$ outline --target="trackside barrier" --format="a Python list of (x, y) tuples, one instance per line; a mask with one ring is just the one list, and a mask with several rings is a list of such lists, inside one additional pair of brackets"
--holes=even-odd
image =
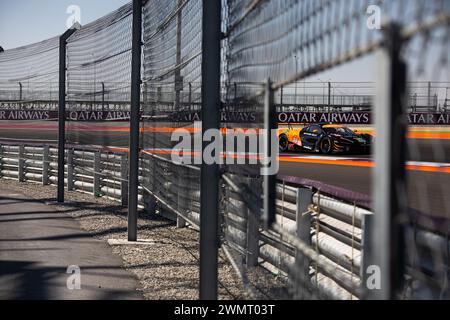
[[(313, 181), (291, 177), (278, 177), (275, 231), (264, 230), (257, 212), (261, 210), (242, 188), (249, 185), (255, 190), (262, 190), (262, 178), (246, 177), (227, 173), (222, 175), (221, 201), (225, 204), (221, 214), (221, 242), (227, 256), (238, 275), (249, 284), (250, 296), (257, 298), (257, 292), (245, 275), (247, 269), (259, 266), (278, 276), (294, 293), (296, 298), (310, 297), (314, 292), (320, 292), (319, 298), (344, 299), (361, 299), (365, 268), (364, 259), (364, 226), (372, 216), (369, 200), (366, 196)], [(155, 183), (163, 185), (156, 194), (145, 187), (139, 187), (139, 205), (154, 213), (157, 205), (161, 215), (176, 221), (178, 227), (190, 226), (199, 231), (200, 192), (197, 180), (201, 170), (194, 166), (178, 165), (163, 157), (147, 153), (141, 155), (140, 182), (147, 178), (146, 185)], [(128, 179), (126, 154), (119, 151), (102, 148), (75, 146), (66, 146), (65, 184), (68, 189), (87, 193), (97, 197), (108, 197), (125, 205)], [(0, 178), (38, 183), (44, 185), (57, 185), (57, 147), (51, 145), (23, 144), (0, 142)], [(442, 270), (443, 281), (447, 278), (448, 261), (443, 261), (441, 266), (433, 266), (428, 263), (427, 254), (440, 250), (450, 251), (450, 242), (441, 231), (445, 229), (440, 221), (441, 230), (433, 230), (433, 220), (427, 224), (415, 225), (408, 229), (407, 238), (422, 250), (409, 254), (409, 270), (419, 265), (431, 272)], [(431, 279), (415, 279), (413, 274), (407, 274), (408, 281), (417, 281), (423, 286)], [(410, 292), (404, 294), (414, 295)]]

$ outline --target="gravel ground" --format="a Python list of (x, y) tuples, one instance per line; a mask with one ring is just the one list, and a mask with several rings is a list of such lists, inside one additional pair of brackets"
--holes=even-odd
[[(120, 255), (123, 259), (125, 268), (133, 273), (138, 277), (140, 285), (139, 290), (143, 292), (145, 298), (155, 300), (161, 299), (175, 300), (198, 299), (198, 276), (199, 236), (198, 232), (189, 228), (177, 229), (175, 223), (158, 215), (150, 215), (142, 211), (139, 215), (138, 224), (138, 233), (139, 239), (152, 240), (152, 244), (141, 246), (132, 246), (126, 245), (113, 247), (113, 252)], [(82, 228), (88, 231), (95, 237), (103, 240), (114, 239), (127, 239), (127, 230), (126, 209), (111, 200), (104, 198), (96, 198), (91, 195), (78, 192), (66, 192), (66, 205), (57, 205), (58, 209), (65, 212), (78, 220)], [(219, 299), (247, 299), (242, 283), (223, 253), (220, 249), (219, 270)], [(25, 194), (34, 199), (42, 201), (55, 201), (56, 186), (40, 186), (33, 183), (19, 183), (12, 180), (0, 179), (1, 186)], [(255, 268), (251, 271), (250, 278), (255, 280), (264, 295), (259, 298), (277, 298), (271, 293), (282, 291), (282, 285), (272, 276), (261, 268)]]

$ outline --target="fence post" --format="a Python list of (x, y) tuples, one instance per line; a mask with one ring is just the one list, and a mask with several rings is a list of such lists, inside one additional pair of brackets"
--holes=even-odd
[(128, 157), (125, 153), (121, 157), (121, 202), (122, 206), (127, 206), (128, 202)]
[[(313, 193), (311, 189), (305, 188), (298, 188), (296, 194), (296, 210), (297, 236), (306, 244), (311, 246), (311, 231), (312, 227), (311, 214), (308, 208), (312, 201)], [(298, 299), (305, 299), (308, 295), (308, 287), (304, 287), (306, 283), (309, 283), (309, 277), (310, 261), (300, 250), (295, 250), (295, 263), (297, 270), (299, 270), (300, 274), (299, 278), (305, 281), (296, 287), (298, 288)]]
[(137, 225), (138, 203), (139, 166), (139, 138), (140, 116), (141, 80), (141, 55), (142, 33), (142, 0), (133, 0), (132, 44), (132, 59), (131, 82), (131, 106), (130, 121), (129, 164), (128, 207), (128, 241), (137, 241)]
[(375, 267), (373, 272), (379, 273), (381, 287), (364, 287), (368, 292), (368, 298), (373, 299), (391, 300), (396, 298), (397, 291), (402, 285), (404, 258), (403, 229), (400, 222), (404, 217), (406, 202), (405, 159), (407, 118), (404, 113), (406, 98), (406, 66), (401, 57), (402, 42), (399, 25), (392, 24), (386, 30), (384, 47), (378, 53), (379, 71), (374, 109), (375, 121), (375, 130), (377, 134), (374, 157), (375, 161), (375, 168), (373, 172), (373, 196), (374, 214), (372, 228), (365, 230), (370, 232), (371, 243), (365, 247), (370, 247), (368, 264)]
[(362, 215), (361, 228), (362, 233), (361, 240), (361, 261), (360, 265), (361, 265), (360, 269), (361, 289), (362, 287), (360, 300), (364, 300), (368, 298), (366, 287), (367, 281), (370, 275), (367, 272), (368, 268), (370, 264), (369, 259), (370, 261), (370, 250), (371, 252), (370, 243), (371, 239), (370, 238), (370, 231), (373, 227), (373, 215)]
[(58, 173), (57, 202), (61, 203), (64, 202), (64, 192), (65, 160), (65, 129), (66, 97), (66, 49), (67, 39), (79, 28), (79, 24), (76, 23), (59, 38), (59, 102), (58, 125)]
[(94, 164), (93, 171), (94, 169), (93, 180), (93, 193), (95, 197), (100, 197), (101, 187), (100, 175), (101, 153), (100, 151), (96, 151), (94, 154)]
[(74, 190), (74, 151), (73, 149), (69, 149), (68, 151), (67, 149), (67, 157), (68, 161), (67, 166), (67, 187), (68, 191), (70, 191)]
[(280, 91), (280, 104), (282, 108), (281, 107), (281, 111), (285, 111), (284, 108), (283, 104), (284, 100), (283, 98), (285, 97), (283, 97), (284, 93), (284, 88), (285, 87), (281, 86)]
[(21, 182), (25, 181), (25, 160), (24, 158), (25, 154), (24, 149), (25, 149), (24, 145), (20, 145), (19, 147), (18, 158), (18, 181)]
[(43, 163), (42, 168), (42, 183), (44, 186), (49, 184), (49, 146), (47, 145), (43, 147), (43, 155), (42, 159)]
[[(258, 262), (259, 255), (260, 225), (260, 219), (259, 212), (253, 212), (248, 206), (246, 210), (247, 215), (246, 242), (246, 267), (252, 267), (257, 266)], [(260, 194), (261, 190), (261, 180), (257, 179), (247, 178), (245, 180), (247, 184), (251, 186), (251, 190), (255, 190), (256, 194)]]
[(182, 12), (181, 8), (182, 4), (182, 0), (178, 0), (177, 5), (178, 11), (176, 21), (176, 67), (174, 75), (175, 81), (175, 106), (179, 111), (180, 105), (180, 94), (183, 88), (183, 82), (181, 74), (181, 48), (182, 26)]
[(102, 87), (102, 110), (101, 110), (103, 114), (105, 107), (105, 83), (103, 82), (101, 83)]
[(19, 91), (20, 89), (19, 94), (19, 101), (22, 101), (23, 97), (23, 86), (21, 82), (19, 82)]
[(3, 169), (3, 161), (4, 163), (3, 159), (4, 155), (3, 157), (3, 149), (4, 149), (3, 145), (0, 145), (0, 177), (4, 176), (3, 175), (2, 173)]
[[(217, 163), (213, 164), (207, 164), (202, 160), (201, 168), (200, 225), (200, 278), (199, 295), (201, 300), (217, 300), (218, 276), (218, 249), (219, 245), (218, 232), (219, 198), (219, 167)], [(220, 107), (220, 81), (221, 35), (221, 1), (215, 1), (203, 0), (202, 37), (202, 137), (207, 130), (212, 129), (218, 130), (220, 126), (219, 105)], [(207, 145), (204, 141), (202, 148), (202, 154)]]
[[(275, 125), (276, 112), (274, 102), (274, 94), (271, 82), (269, 78), (265, 86), (264, 118), (264, 127), (267, 131), (264, 143), (264, 153), (263, 157), (267, 160), (271, 159), (272, 143), (272, 130), (275, 129), (276, 123)], [(275, 221), (276, 205), (276, 175), (266, 172), (264, 176), (263, 185), (264, 200), (263, 202), (264, 214), (263, 219), (264, 217), (265, 228), (268, 230)]]
[[(181, 213), (186, 213), (186, 209), (187, 203), (185, 197), (182, 196), (183, 193), (187, 194), (182, 190), (187, 183), (185, 185), (185, 181), (183, 178), (185, 171), (182, 166), (178, 166), (178, 196), (178, 211)], [(186, 220), (184, 219), (179, 215), (177, 215), (177, 228), (184, 228), (186, 225)]]
[(328, 82), (328, 112), (330, 112), (331, 108), (331, 82)]

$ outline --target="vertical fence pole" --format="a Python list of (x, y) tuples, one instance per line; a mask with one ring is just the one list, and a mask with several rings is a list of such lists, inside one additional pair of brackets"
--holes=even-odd
[(284, 93), (284, 89), (283, 85), (280, 89), (280, 104), (282, 108), (281, 110), (282, 112), (285, 111), (284, 108), (283, 104), (284, 102), (284, 96), (283, 98)]
[[(307, 245), (311, 246), (311, 230), (312, 226), (311, 221), (311, 215), (308, 209), (308, 207), (312, 202), (313, 193), (311, 189), (303, 188), (298, 188), (296, 195), (296, 204), (297, 210), (296, 214), (297, 230), (297, 236)], [(306, 299), (308, 296), (309, 288), (305, 287), (305, 283), (309, 283), (310, 260), (301, 251), (297, 250), (295, 252), (295, 262), (297, 269), (301, 273), (299, 277), (304, 283), (298, 284), (297, 289), (298, 299)]]
[(385, 46), (378, 52), (379, 66), (379, 76), (377, 82), (377, 87), (374, 112), (375, 116), (375, 129), (377, 136), (375, 147), (375, 166), (373, 180), (374, 213), (370, 239), (369, 263), (380, 271), (381, 289), (366, 288), (370, 299), (378, 299), (387, 300), (396, 299), (396, 291), (401, 287), (404, 261), (403, 231), (400, 222), (406, 203), (405, 162), (405, 136), (407, 125), (407, 119), (404, 113), (406, 98), (406, 66), (401, 57), (401, 51), (402, 41), (400, 35), (400, 27), (394, 24), (387, 28), (385, 36)]
[(105, 83), (103, 82), (101, 83), (102, 87), (102, 110), (100, 111), (104, 112), (105, 110)]
[(189, 81), (189, 92), (188, 96), (189, 108), (187, 109), (192, 110), (192, 85)]
[(3, 161), (4, 153), (4, 146), (2, 145), (0, 145), (0, 177), (3, 177), (2, 170), (3, 172), (3, 165), (4, 159)]
[(129, 178), (128, 211), (128, 241), (137, 241), (137, 224), (138, 202), (138, 194), (139, 154), (139, 136), (140, 114), (141, 59), (141, 54), (142, 8), (142, 0), (133, 0), (132, 53), (131, 89), (131, 104), (130, 127), (129, 154)]
[[(260, 237), (260, 225), (259, 212), (253, 212), (250, 208), (246, 208), (247, 219), (246, 238), (246, 263), (247, 267), (255, 267), (258, 263), (259, 253), (260, 245), (259, 247)], [(256, 194), (260, 194), (261, 190), (261, 186), (259, 178), (256, 182), (253, 178), (247, 178), (246, 181), (251, 187), (251, 190), (255, 190)]]
[[(268, 160), (271, 158), (271, 154), (272, 137), (271, 132), (275, 127), (276, 112), (274, 102), (274, 94), (271, 82), (269, 78), (265, 86), (264, 118), (264, 128), (268, 131), (265, 133), (266, 137), (264, 143), (264, 158)], [(276, 201), (276, 176), (265, 174), (263, 182), (263, 189), (264, 199), (263, 203), (265, 228), (269, 229), (271, 225), (275, 222), (275, 215), (276, 211), (275, 207)]]
[[(217, 299), (218, 265), (218, 223), (219, 201), (219, 169), (218, 164), (206, 164), (202, 159), (201, 170), (201, 193), (200, 216), (200, 282), (199, 291), (200, 299), (205, 300), (210, 300)], [(220, 65), (221, 43), (221, 1), (217, 1), (203, 0), (202, 35), (202, 135), (206, 130), (213, 129), (218, 129), (220, 125), (219, 111), (220, 99)], [(202, 154), (207, 145), (204, 141), (202, 150)]]
[(96, 198), (100, 196), (101, 188), (100, 174), (101, 166), (101, 152), (97, 150), (94, 154), (94, 164), (93, 171), (94, 169), (93, 180), (93, 194)]
[(42, 159), (43, 163), (42, 168), (42, 183), (44, 186), (49, 184), (49, 160), (50, 162), (49, 153), (49, 146), (47, 145), (43, 147), (43, 155)]
[(58, 172), (57, 201), (60, 203), (64, 202), (64, 177), (65, 155), (65, 129), (66, 97), (66, 51), (67, 39), (77, 30), (78, 26), (74, 25), (71, 29), (67, 30), (60, 38), (59, 47), (59, 102), (58, 125)]
[(330, 112), (331, 108), (331, 82), (328, 82), (328, 112)]
[(121, 200), (122, 206), (127, 206), (128, 202), (128, 158), (126, 154), (121, 155)]
[[(185, 214), (186, 212), (186, 208), (188, 204), (186, 200), (186, 196), (182, 196), (184, 195), (182, 194), (187, 192), (183, 192), (183, 188), (187, 185), (186, 181), (184, 179), (186, 171), (182, 166), (178, 166), (176, 170), (177, 170), (178, 176), (177, 185), (178, 183), (178, 196), (177, 194), (178, 200), (177, 198), (178, 210), (179, 212)], [(177, 228), (184, 228), (186, 225), (186, 220), (181, 217), (182, 216), (177, 215)]]
[(368, 298), (368, 290), (366, 290), (366, 285), (368, 280), (371, 275), (367, 273), (367, 271), (370, 265), (371, 249), (370, 247), (371, 243), (371, 235), (370, 231), (373, 230), (373, 215), (363, 215), (361, 223), (361, 229), (362, 233), (361, 238), (361, 246), (362, 250), (361, 252), (360, 273), (360, 277), (362, 285), (361, 296), (361, 300), (364, 300)]
[(183, 83), (181, 75), (181, 46), (182, 24), (182, 9), (181, 11), (182, 0), (178, 0), (177, 3), (178, 11), (176, 21), (176, 68), (174, 76), (175, 76), (175, 105), (178, 111), (180, 105), (180, 93), (183, 88)]
[(20, 89), (19, 94), (19, 101), (22, 101), (23, 97), (23, 86), (21, 82), (19, 82), (19, 91)]
[(18, 157), (18, 181), (21, 182), (25, 181), (25, 148), (23, 144), (19, 146)]
[(70, 191), (74, 190), (74, 151), (73, 149), (69, 149), (68, 151), (67, 149), (67, 190)]

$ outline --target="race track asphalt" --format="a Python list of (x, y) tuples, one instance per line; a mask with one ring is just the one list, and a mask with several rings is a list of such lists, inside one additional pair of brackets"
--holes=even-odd
[[(371, 194), (372, 176), (372, 167), (355, 165), (348, 166), (334, 165), (332, 161), (327, 163), (307, 163), (292, 161), (288, 158), (308, 157), (308, 154), (289, 153), (284, 155), (287, 159), (281, 162), (280, 174), (301, 177), (323, 182), (332, 185), (367, 194)], [(434, 172), (429, 172), (421, 170), (408, 170), (408, 200), (411, 207), (434, 216), (450, 217), (450, 202), (447, 195), (448, 188), (450, 184), (450, 173)], [(123, 122), (110, 122), (106, 124), (80, 124), (68, 123), (66, 135), (68, 143), (73, 143), (108, 146), (128, 147), (128, 132), (126, 126)], [(450, 163), (450, 139), (408, 138), (409, 152), (406, 158), (410, 161), (432, 163)], [(21, 127), (12, 127), (11, 122), (6, 125), (3, 121), (0, 125), (0, 138), (19, 139), (36, 139), (57, 142), (56, 123), (51, 122), (38, 123), (34, 122), (26, 123), (21, 122)], [(157, 132), (158, 139), (170, 141), (170, 132)], [(370, 157), (354, 155), (351, 157), (363, 159)], [(157, 127), (167, 127), (167, 125), (161, 124)], [(17, 126), (17, 121), (13, 125)]]

